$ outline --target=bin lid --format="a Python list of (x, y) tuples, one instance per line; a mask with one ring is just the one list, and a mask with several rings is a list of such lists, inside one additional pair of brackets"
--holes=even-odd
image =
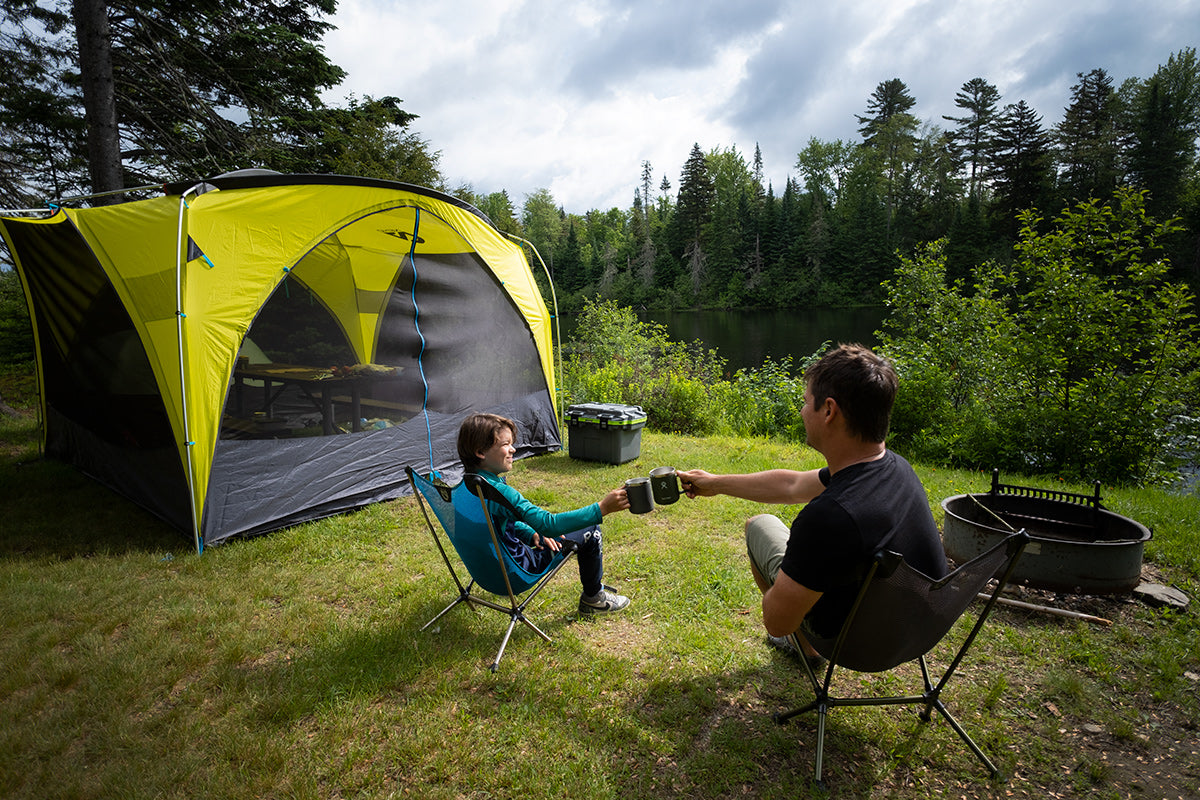
[(584, 422), (601, 423), (609, 425), (630, 425), (645, 422), (647, 418), (646, 412), (639, 406), (633, 406), (616, 404), (584, 403), (568, 406), (567, 415), (572, 422)]

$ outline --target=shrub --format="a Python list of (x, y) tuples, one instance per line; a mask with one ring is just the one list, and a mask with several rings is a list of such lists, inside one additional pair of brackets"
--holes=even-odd
[(1168, 475), (1174, 472), (1165, 434), (1174, 420), (1195, 416), (1195, 370), (1200, 358), (1192, 295), (1181, 285), (1170, 282), (1161, 243), (1176, 227), (1148, 220), (1140, 193), (1121, 189), (1106, 206), (1093, 201), (1065, 211), (1045, 229), (1032, 210), (1021, 215), (1022, 228), (1013, 265), (1006, 271), (991, 263), (977, 269), (971, 293), (947, 281), (944, 243), (930, 245), (911, 259), (903, 258), (894, 280), (886, 285), (893, 310), (884, 333), (884, 352), (896, 362), (901, 381), (893, 433), (914, 455), (974, 467), (996, 467), (1121, 483)]
[(725, 405), (726, 422), (730, 433), (743, 436), (765, 436), (780, 435), (788, 438), (803, 439), (804, 433), (801, 411), (804, 401), (804, 382), (801, 376), (793, 375), (791, 357), (786, 357), (778, 363), (768, 357), (759, 369), (740, 369), (734, 375), (732, 388)]
[(639, 321), (633, 310), (610, 301), (586, 300), (572, 339), (567, 344), (570, 354), (564, 364), (563, 384), (568, 403), (592, 402), (639, 405), (647, 412), (648, 426), (658, 430), (685, 433), (707, 433), (716, 431), (718, 416), (706, 387), (719, 383), (725, 362), (712, 349), (706, 350), (700, 342), (684, 343), (670, 340), (663, 325)]

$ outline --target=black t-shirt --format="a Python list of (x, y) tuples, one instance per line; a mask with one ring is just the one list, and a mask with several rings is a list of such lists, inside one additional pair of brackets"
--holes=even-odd
[(833, 638), (852, 607), (864, 568), (881, 548), (902, 554), (909, 565), (934, 578), (944, 577), (948, 569), (940, 535), (931, 513), (924, 487), (907, 461), (889, 450), (878, 460), (851, 465), (831, 475), (826, 467), (819, 475), (826, 488), (800, 511), (793, 523), (780, 569), (802, 586), (824, 593), (807, 616), (816, 634)]

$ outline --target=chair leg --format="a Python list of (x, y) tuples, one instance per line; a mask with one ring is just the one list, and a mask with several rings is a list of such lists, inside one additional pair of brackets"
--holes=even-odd
[(422, 627), (419, 631), (424, 631), (440, 619), (460, 603), (466, 602), (470, 605), (470, 600), (467, 594), (461, 594), (433, 618)]
[(996, 778), (1000, 776), (1000, 771), (957, 721), (940, 700), (934, 703), (934, 707), (939, 713), (950, 725), (981, 762), (989, 772), (990, 778)]
[(824, 742), (826, 725), (826, 719), (830, 705), (826, 700), (818, 698), (803, 706), (784, 712), (775, 712), (772, 719), (779, 724), (785, 724), (792, 718), (813, 710), (817, 710), (817, 731), (814, 772), (814, 780), (818, 786), (824, 786), (822, 779)]
[(814, 773), (814, 782), (819, 786), (824, 786), (822, 778), (823, 772), (823, 766), (824, 744), (828, 708), (826, 704), (822, 704), (817, 707), (818, 718)]
[(494, 674), (498, 669), (499, 665), (518, 618), (515, 614), (510, 617), (510, 621), (502, 640), (497, 654), (493, 662), (489, 668)]
[(546, 634), (535, 624), (522, 614), (517, 617), (524, 625), (530, 629), (547, 643), (552, 643), (552, 639)]

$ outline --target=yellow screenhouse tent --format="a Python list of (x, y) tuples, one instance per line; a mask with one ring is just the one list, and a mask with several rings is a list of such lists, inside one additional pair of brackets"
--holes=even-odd
[(418, 186), (347, 177), (236, 173), (195, 184), (168, 186), (161, 197), (81, 210), (60, 208), (44, 218), (6, 217), (0, 223), (29, 302), (37, 349), (46, 454), (72, 463), (194, 536), (198, 550), (234, 535), (255, 534), (399, 496), (409, 490), (403, 467), (440, 470), (452, 479), (461, 469), (454, 445), (458, 424), (471, 411), (493, 411), (518, 421), (520, 456), (559, 449), (550, 318), (521, 248), (504, 238), (479, 211), (453, 198)]

